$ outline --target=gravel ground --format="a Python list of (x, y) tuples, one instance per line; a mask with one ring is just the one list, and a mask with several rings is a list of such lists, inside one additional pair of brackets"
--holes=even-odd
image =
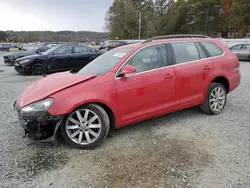
[(33, 81), (40, 77), (19, 75), (14, 71), (12, 66), (4, 66), (2, 57), (3, 53), (0, 53), (0, 112), (1, 116), (0, 123), (0, 187), (18, 187), (22, 188), (37, 187), (41, 188), (46, 187), (116, 187), (144, 187), (207, 188), (250, 188), (250, 130), (249, 126), (250, 118), (249, 114), (250, 110), (250, 62), (241, 62), (242, 83), (235, 91), (228, 96), (228, 103), (223, 113), (217, 116), (210, 116), (200, 113), (196, 108), (188, 109), (126, 127), (119, 130), (112, 131), (104, 143), (94, 150), (78, 150), (69, 148), (62, 143), (56, 146), (49, 144), (32, 144), (20, 136), (21, 130), (17, 120), (17, 115), (12, 106), (15, 99), (24, 88)]

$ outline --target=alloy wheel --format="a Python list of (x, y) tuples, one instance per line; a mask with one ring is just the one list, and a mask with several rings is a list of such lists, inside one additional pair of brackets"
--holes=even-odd
[(217, 87), (213, 89), (210, 95), (209, 100), (209, 104), (211, 108), (211, 110), (216, 111), (214, 112), (218, 112), (222, 110), (225, 104), (226, 99), (226, 95), (225, 90), (222, 89), (224, 88), (218, 87)]
[(66, 132), (69, 138), (74, 142), (81, 145), (87, 145), (94, 142), (100, 135), (101, 133), (101, 121), (100, 119), (96, 113), (88, 109), (79, 109), (72, 113), (68, 118), (66, 122)]

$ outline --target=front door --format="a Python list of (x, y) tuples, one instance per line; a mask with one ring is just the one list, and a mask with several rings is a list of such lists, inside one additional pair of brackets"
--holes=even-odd
[(174, 66), (176, 77), (176, 99), (178, 103), (179, 108), (189, 107), (200, 103), (204, 96), (204, 90), (207, 85), (212, 68), (212, 60), (208, 59), (205, 53), (201, 47), (197, 44), (193, 42), (173, 42), (172, 45), (175, 56), (176, 61), (176, 65)]
[(238, 59), (246, 60), (250, 59), (249, 56), (250, 58), (250, 44), (246, 44), (244, 45), (243, 45), (241, 49), (238, 51), (237, 52), (237, 56), (240, 58)]
[(57, 50), (50, 55), (49, 54), (48, 62), (48, 66), (50, 71), (68, 70), (71, 69), (72, 59), (72, 57), (73, 51), (71, 46), (64, 46), (66, 47), (62, 47)]
[(175, 76), (174, 69), (171, 65), (170, 58), (168, 57), (166, 48), (165, 44), (159, 44), (143, 48), (132, 56), (124, 65), (133, 65), (136, 69), (137, 73), (131, 76), (119, 77), (119, 70), (115, 80), (116, 84), (118, 99), (118, 115), (118, 119), (122, 122), (116, 122), (121, 125), (144, 119), (171, 109), (175, 104)]

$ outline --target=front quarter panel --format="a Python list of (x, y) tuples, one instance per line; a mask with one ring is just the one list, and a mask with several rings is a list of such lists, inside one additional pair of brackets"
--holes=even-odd
[(91, 79), (85, 82), (80, 83), (77, 85), (68, 88), (52, 95), (50, 97), (54, 98), (54, 102), (48, 112), (52, 115), (56, 115), (54, 116), (68, 114), (80, 106), (87, 103), (100, 103), (104, 104), (110, 108), (113, 112), (115, 115), (116, 111), (116, 108), (117, 98), (114, 79), (114, 73), (110, 72), (106, 74), (98, 76), (98, 77)]

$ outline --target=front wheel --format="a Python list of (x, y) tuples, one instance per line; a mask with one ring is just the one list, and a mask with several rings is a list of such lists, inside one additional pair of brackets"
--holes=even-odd
[(43, 64), (39, 63), (37, 63), (33, 65), (31, 69), (31, 73), (34, 75), (41, 75), (46, 74), (46, 68)]
[(66, 119), (61, 126), (61, 132), (64, 139), (67, 144), (75, 148), (84, 149), (92, 148), (98, 145), (106, 136), (109, 131), (110, 124), (108, 115), (107, 114), (105, 110), (100, 106), (96, 104), (88, 104), (84, 106), (79, 108), (71, 113)]
[(223, 110), (226, 104), (227, 98), (227, 93), (225, 88), (222, 84), (218, 83), (211, 83), (208, 89), (206, 99), (204, 103), (200, 105), (200, 109), (205, 113), (212, 115), (216, 115), (221, 113)]

